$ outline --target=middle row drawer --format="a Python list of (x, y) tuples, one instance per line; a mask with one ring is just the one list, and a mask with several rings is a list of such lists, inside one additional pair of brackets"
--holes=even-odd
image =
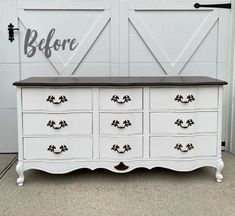
[[(55, 114), (42, 113), (38, 114), (32, 113), (23, 113), (23, 132), (24, 136), (31, 135), (89, 135), (93, 133), (92, 127), (93, 127), (92, 113), (77, 113)], [(185, 134), (192, 133), (213, 133), (217, 132), (217, 112), (196, 112), (188, 113), (182, 112), (184, 113), (150, 113), (150, 134), (161, 133), (181, 133)], [(99, 134), (113, 134), (117, 135), (138, 134), (143, 134), (143, 113), (100, 113), (99, 130)]]

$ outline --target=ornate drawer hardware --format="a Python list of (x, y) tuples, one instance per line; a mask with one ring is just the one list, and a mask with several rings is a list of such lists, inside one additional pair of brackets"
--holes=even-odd
[(60, 127), (59, 125), (58, 127), (54, 125), (56, 124), (55, 121), (51, 120), (47, 123), (48, 128), (49, 127), (51, 127), (55, 129), (60, 129), (65, 127), (68, 126), (67, 122), (64, 120), (60, 121), (59, 123)]
[(176, 101), (187, 104), (188, 103), (194, 101), (195, 99), (193, 95), (189, 95), (187, 96), (187, 100), (183, 100), (183, 96), (181, 95), (177, 95), (175, 99), (175, 101)]
[(129, 145), (124, 145), (123, 148), (125, 150), (121, 151), (119, 150), (120, 148), (118, 145), (114, 144), (111, 149), (111, 150), (116, 151), (121, 154), (122, 154), (132, 149), (131, 148)]
[(59, 101), (55, 101), (54, 102), (55, 98), (53, 95), (49, 95), (46, 101), (47, 101), (54, 104), (60, 104), (68, 101), (68, 99), (64, 96), (63, 95), (59, 97)]
[(193, 125), (194, 124), (195, 124), (193, 120), (192, 119), (188, 119), (186, 122), (187, 125), (182, 125), (184, 124), (183, 120), (179, 119), (177, 119), (175, 123), (176, 125), (182, 127), (180, 128), (185, 128), (185, 129)]
[(185, 153), (193, 149), (194, 149), (194, 148), (193, 144), (189, 143), (186, 145), (186, 148), (188, 149), (181, 149), (183, 148), (182, 144), (179, 143), (178, 142), (174, 148), (175, 149), (180, 150), (180, 151)]
[(55, 152), (56, 148), (54, 145), (50, 145), (47, 150), (54, 153), (55, 154), (61, 154), (63, 152), (68, 151), (68, 149), (66, 145), (62, 145), (59, 147), (60, 151), (56, 151)]
[(122, 162), (121, 162), (117, 165), (113, 167), (116, 169), (122, 171), (126, 170), (130, 167), (126, 165)]
[(129, 103), (127, 102), (132, 100), (131, 99), (128, 95), (123, 96), (123, 100), (121, 101), (119, 101), (119, 96), (115, 95), (113, 95), (113, 98), (112, 96), (111, 101), (113, 101), (120, 104)]
[(123, 121), (123, 126), (118, 125), (121, 123), (117, 120), (113, 120), (112, 124), (111, 122), (111, 126), (112, 126), (116, 127), (120, 129), (125, 129), (123, 128), (128, 127), (132, 125), (130, 121), (128, 120)]

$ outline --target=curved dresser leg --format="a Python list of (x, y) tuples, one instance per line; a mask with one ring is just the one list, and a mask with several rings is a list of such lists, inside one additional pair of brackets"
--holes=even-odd
[(217, 165), (216, 172), (216, 181), (220, 183), (221, 183), (223, 179), (223, 175), (221, 173), (224, 167), (224, 164), (222, 160), (219, 160)]
[(18, 163), (16, 167), (16, 172), (18, 173), (19, 177), (17, 178), (17, 182), (18, 186), (23, 186), (24, 180), (24, 176), (23, 165), (20, 163)]

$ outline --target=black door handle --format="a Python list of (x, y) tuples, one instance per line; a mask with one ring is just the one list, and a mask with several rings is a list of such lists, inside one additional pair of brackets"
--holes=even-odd
[(8, 39), (11, 43), (12, 42), (14, 41), (14, 31), (16, 30), (20, 30), (18, 28), (14, 28), (14, 26), (11, 22), (8, 26), (8, 32), (9, 36)]

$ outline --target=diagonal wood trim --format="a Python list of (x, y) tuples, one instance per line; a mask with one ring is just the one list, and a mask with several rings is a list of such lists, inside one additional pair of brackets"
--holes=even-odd
[[(52, 54), (50, 58), (47, 59), (55, 69), (58, 74), (61, 74), (61, 72), (64, 68), (65, 65), (64, 64), (60, 57), (55, 53)], [(18, 10), (18, 16), (19, 20), (25, 28), (26, 29), (28, 28), (35, 29), (33, 28), (34, 24), (34, 20), (28, 18), (27, 15), (24, 10)], [(38, 41), (36, 39), (35, 43), (38, 45)], [(41, 51), (43, 54), (44, 55), (43, 51)]]
[(77, 50), (72, 57), (70, 61), (70, 62), (74, 62), (76, 61), (78, 63), (74, 64), (68, 63), (66, 64), (62, 73), (64, 75), (72, 75), (75, 71), (94, 43), (99, 36), (102, 32), (105, 27), (109, 21), (111, 17), (110, 16), (110, 12), (111, 11), (107, 10), (100, 15), (96, 22), (92, 25), (90, 29), (87, 33), (86, 35), (80, 43), (77, 48)]
[(148, 48), (159, 63), (165, 72), (167, 74), (171, 75), (175, 75), (179, 74), (188, 62), (203, 41), (212, 28), (219, 19), (219, 10), (214, 10), (207, 16), (186, 45), (177, 58), (174, 63), (170, 63), (171, 61), (167, 55), (163, 50), (159, 43), (148, 28), (144, 23), (138, 16), (134, 10), (129, 10), (129, 18), (131, 22), (142, 39), (145, 43)]
[[(48, 60), (52, 65), (55, 69), (58, 74), (63, 75), (69, 75), (73, 74), (75, 70), (79, 65), (91, 47), (99, 36), (106, 25), (109, 22), (110, 18), (110, 12), (111, 11), (107, 10), (103, 12), (92, 26), (78, 46), (77, 51), (72, 57), (69, 63), (63, 63), (62, 59), (60, 58), (58, 54), (54, 53), (51, 56)], [(26, 28), (31, 28), (32, 30), (33, 23), (31, 23), (30, 19), (27, 19), (27, 15), (24, 10), (19, 10), (18, 13), (19, 20), (21, 21), (22, 25)], [(70, 62), (74, 62), (75, 60), (78, 64), (71, 64)], [(38, 45), (38, 43), (36, 40), (36, 44)]]
[(215, 10), (209, 14), (204, 20), (198, 28), (194, 34), (188, 42), (185, 47), (179, 55), (173, 65), (174, 66), (178, 63), (184, 62), (184, 64), (179, 66), (177, 69), (177, 74), (179, 74), (187, 62), (188, 62), (195, 52), (197, 50), (208, 34), (218, 20), (219, 18), (219, 14), (218, 10)]

